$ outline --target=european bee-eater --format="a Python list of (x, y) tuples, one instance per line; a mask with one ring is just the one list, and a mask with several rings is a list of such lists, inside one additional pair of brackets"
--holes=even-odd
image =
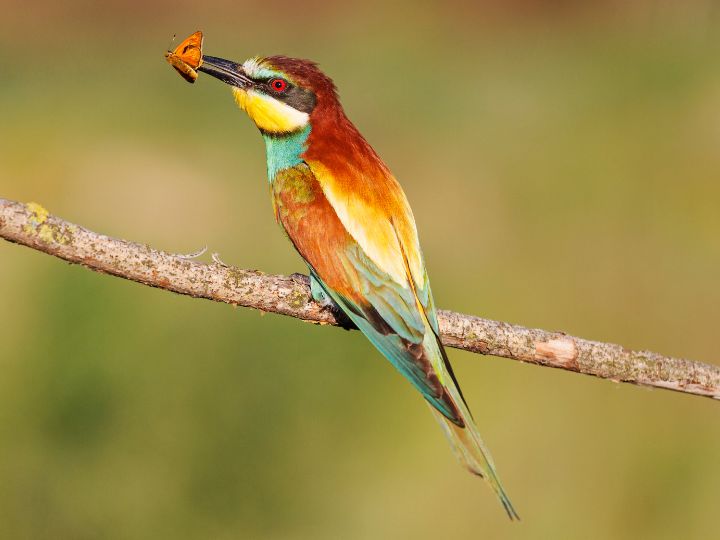
[(427, 401), (462, 463), (472, 472), (486, 479), (496, 492), (511, 519), (519, 518), (499, 481), (491, 457), (481, 439), (440, 340), (437, 317), (412, 212), (402, 188), (382, 160), (345, 115), (332, 80), (321, 71), (314, 62), (280, 56), (252, 58), (241, 64), (205, 55), (198, 69), (230, 85), (237, 105), (246, 112), (259, 129), (266, 144), (267, 169), (275, 217), (309, 268), (313, 297), (318, 301), (335, 303)]

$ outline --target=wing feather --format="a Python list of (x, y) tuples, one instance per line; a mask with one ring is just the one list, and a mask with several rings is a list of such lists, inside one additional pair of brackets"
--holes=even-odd
[[(412, 221), (412, 214), (384, 216), (352, 197), (329, 198), (322, 183), (318, 181), (312, 168), (304, 164), (275, 178), (273, 187), (277, 216), (296, 247), (308, 264), (317, 282), (369, 339), (435, 408), (451, 421), (461, 425), (462, 419), (455, 403), (443, 384), (444, 371), (431, 320), (435, 319), (426, 280), (416, 283), (409, 268), (407, 252), (415, 253), (415, 259), (421, 260), (416, 234), (411, 234), (412, 245), (407, 247), (398, 233), (396, 221)], [(343, 220), (340, 215), (353, 218)]]

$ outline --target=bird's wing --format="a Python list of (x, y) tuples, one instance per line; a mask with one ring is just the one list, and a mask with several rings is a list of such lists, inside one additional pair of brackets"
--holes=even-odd
[(392, 178), (386, 183), (374, 181), (371, 189), (364, 190), (362, 175), (355, 176), (355, 184), (340, 186), (320, 164), (310, 162), (278, 173), (273, 183), (275, 213), (297, 249), (309, 265), (314, 278), (368, 338), (421, 393), (430, 404), (458, 457), (470, 471), (487, 479), (500, 498), (511, 518), (518, 518), (497, 477), (492, 460), (476, 428), (438, 337), (437, 321), (412, 215), (400, 188)]
[[(442, 359), (437, 347), (435, 335), (426, 329), (422, 334), (408, 324), (408, 320), (417, 322), (416, 314), (409, 308), (414, 300), (407, 299), (404, 291), (387, 285), (386, 277), (381, 277), (383, 283), (378, 288), (373, 281), (382, 274), (377, 274), (373, 263), (361, 257), (363, 262), (354, 268), (369, 276), (368, 279), (361, 278), (360, 282), (364, 287), (362, 293), (362, 300), (358, 302), (329, 287), (316, 270), (312, 269), (313, 276), (321, 285), (326, 293), (348, 316), (373, 344), (413, 385), (433, 407), (454, 424), (464, 427), (464, 421), (455, 401), (445, 385), (442, 368), (437, 368)], [(355, 258), (351, 256), (346, 260), (350, 261)]]
[[(356, 193), (344, 193), (320, 164), (310, 162), (305, 173), (303, 165), (275, 180), (275, 201), (278, 217), (298, 250), (308, 263), (315, 277), (328, 294), (346, 313), (370, 340), (423, 395), (431, 404), (450, 420), (462, 425), (460, 414), (445, 385), (448, 374), (437, 338), (437, 321), (412, 215), (404, 195), (394, 179), (390, 185), (375, 186), (367, 195), (383, 197), (382, 201), (364, 199)], [(303, 191), (304, 204), (298, 204), (298, 197), (291, 195)], [(305, 175), (312, 174), (314, 182), (312, 189)], [(307, 230), (316, 227), (322, 230)]]
[[(399, 184), (389, 172), (374, 174), (372, 178), (365, 178), (362, 172), (356, 170), (350, 179), (334, 173), (318, 162), (309, 161), (308, 164), (330, 205), (345, 229), (357, 244), (365, 257), (374, 264), (393, 286), (398, 286), (413, 292), (420, 304), (419, 308), (431, 321), (436, 331), (435, 312), (414, 219), (408, 202)], [(416, 301), (409, 306), (411, 311), (416, 312)]]

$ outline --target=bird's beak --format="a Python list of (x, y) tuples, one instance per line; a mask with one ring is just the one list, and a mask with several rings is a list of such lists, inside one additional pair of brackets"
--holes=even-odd
[(197, 69), (202, 72), (206, 73), (232, 86), (240, 88), (247, 88), (253, 84), (252, 80), (248, 78), (243, 69), (242, 65), (231, 61), (215, 57), (203, 55), (202, 59), (202, 63)]

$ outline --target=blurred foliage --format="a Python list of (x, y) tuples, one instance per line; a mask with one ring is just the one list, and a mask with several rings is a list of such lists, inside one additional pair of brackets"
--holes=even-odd
[[(265, 179), (262, 142), (221, 85), (202, 76), (195, 86), (186, 85), (162, 60), (171, 36), (204, 29), (207, 53), (240, 60), (250, 55), (279, 53), (314, 58), (336, 79), (348, 113), (402, 181), (414, 208), (439, 306), (710, 362), (718, 361), (714, 337), (720, 317), (720, 182), (720, 38), (714, 2), (429, 2), (340, 4), (320, 2), (24, 2), (4, 0), (0, 37), (0, 197), (43, 203), (52, 212), (93, 229), (176, 252), (191, 252), (206, 244), (230, 263), (282, 274), (304, 269), (273, 221)], [(423, 403), (360, 335), (177, 296), (89, 272), (23, 248), (0, 243), (0, 538), (186, 538), (707, 538), (717, 530), (715, 513), (720, 492), (720, 408), (710, 400), (633, 387), (451, 350), (456, 370), (523, 523), (511, 526), (488, 488), (458, 467)]]

